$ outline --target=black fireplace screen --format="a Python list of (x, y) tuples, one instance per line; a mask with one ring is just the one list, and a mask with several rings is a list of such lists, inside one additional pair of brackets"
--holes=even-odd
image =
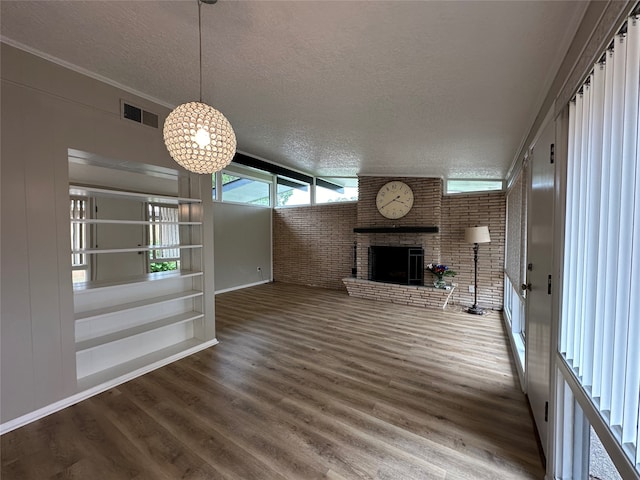
[(387, 283), (391, 283), (409, 285), (424, 285), (424, 249), (420, 247), (392, 246), (370, 246), (368, 251), (369, 263), (369, 280)]

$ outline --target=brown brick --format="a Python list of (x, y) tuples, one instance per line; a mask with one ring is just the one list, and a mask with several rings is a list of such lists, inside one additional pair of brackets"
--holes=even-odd
[[(468, 286), (473, 284), (474, 265), (473, 260), (473, 246), (464, 243), (464, 229), (476, 225), (489, 225), (492, 243), (480, 245), (478, 268), (478, 303), (484, 308), (501, 309), (503, 304), (503, 280), (505, 245), (506, 198), (504, 192), (443, 196), (442, 180), (437, 178), (385, 177), (359, 177), (359, 203), (337, 204), (276, 209), (273, 218), (274, 260), (274, 280), (339, 289), (343, 288), (342, 279), (351, 276), (354, 242), (357, 246), (356, 262), (359, 279), (366, 280), (368, 275), (368, 246), (373, 245), (421, 245), (425, 250), (425, 263), (435, 262), (444, 263), (459, 274), (452, 280), (459, 285), (449, 302), (470, 306), (473, 302), (473, 294), (468, 293)], [(386, 219), (379, 214), (375, 205), (376, 193), (386, 182), (398, 179), (408, 184), (414, 192), (414, 207), (405, 217), (395, 220)], [(394, 226), (437, 226), (441, 230), (436, 234), (404, 234), (392, 233), (354, 234), (353, 227), (379, 227)], [(386, 292), (386, 298), (399, 298), (395, 295), (400, 293), (409, 300), (416, 290), (414, 286), (399, 290), (393, 285)], [(381, 298), (382, 292), (376, 286), (367, 290), (369, 298)], [(431, 281), (430, 274), (425, 272), (425, 282)]]

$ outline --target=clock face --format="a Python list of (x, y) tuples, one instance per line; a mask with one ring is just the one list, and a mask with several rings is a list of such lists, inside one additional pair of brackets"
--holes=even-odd
[(391, 181), (383, 186), (379, 191), (376, 198), (376, 205), (379, 212), (385, 217), (391, 219), (397, 219), (406, 215), (411, 209), (413, 205), (414, 199), (413, 193), (410, 187), (406, 184), (400, 181)]

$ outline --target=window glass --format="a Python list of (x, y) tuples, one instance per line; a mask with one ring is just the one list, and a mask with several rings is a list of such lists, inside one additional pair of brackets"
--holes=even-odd
[(316, 203), (327, 203), (353, 201), (358, 201), (358, 178), (336, 177), (316, 178)]
[[(565, 215), (560, 340), (561, 368), (573, 377), (570, 387), (591, 419), (610, 431), (608, 450), (627, 455), (636, 472), (623, 474), (623, 478), (636, 478), (640, 470), (640, 437), (639, 420), (640, 350), (637, 346), (640, 335), (639, 311), (640, 259), (640, 158), (637, 151), (640, 86), (640, 23), (633, 17), (628, 19), (626, 32), (618, 33), (610, 48), (594, 67), (587, 81), (569, 104)], [(629, 467), (628, 463), (616, 460), (616, 465), (621, 471)]]
[[(89, 247), (88, 235), (89, 231), (86, 221), (89, 217), (88, 199), (81, 197), (71, 197), (70, 202), (71, 234), (71, 246), (72, 252), (85, 249)], [(83, 283), (89, 281), (89, 255), (82, 253), (72, 253), (71, 258), (72, 262), (72, 283)]]
[(276, 206), (306, 205), (310, 204), (310, 184), (279, 176), (277, 179), (277, 193)]
[(498, 191), (503, 190), (503, 180), (447, 180), (446, 194), (453, 194), (477, 192), (492, 191)]
[(222, 175), (222, 201), (244, 203), (248, 204), (270, 206), (270, 183), (263, 181), (250, 178), (245, 176), (223, 172)]
[[(178, 207), (148, 203), (148, 219), (151, 222), (148, 227), (149, 245), (166, 246), (179, 245)], [(164, 248), (162, 249), (149, 251), (149, 272), (159, 272), (179, 269), (180, 250), (176, 248)]]

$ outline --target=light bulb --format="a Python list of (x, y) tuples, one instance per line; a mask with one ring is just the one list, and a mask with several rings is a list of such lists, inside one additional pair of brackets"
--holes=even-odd
[(211, 143), (211, 139), (209, 133), (205, 129), (201, 128), (196, 132), (194, 139), (198, 145), (202, 148), (205, 147)]

